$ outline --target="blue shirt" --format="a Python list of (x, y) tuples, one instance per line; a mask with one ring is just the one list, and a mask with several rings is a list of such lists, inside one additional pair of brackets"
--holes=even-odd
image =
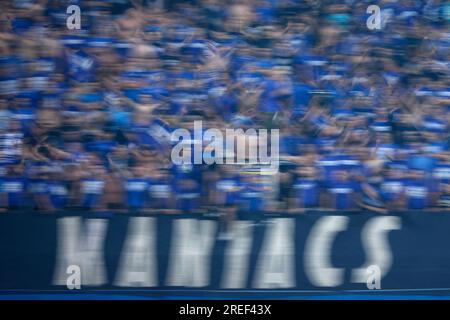
[(235, 204), (238, 200), (238, 194), (237, 189), (239, 186), (239, 182), (237, 179), (227, 178), (226, 179), (222, 179), (218, 181), (216, 187), (221, 196), (223, 196), (225, 205), (231, 205)]
[(385, 180), (381, 182), (379, 187), (380, 189), (380, 194), (383, 200), (388, 201), (393, 201), (397, 199), (404, 191), (405, 183), (403, 179), (386, 178)]
[(164, 209), (173, 207), (172, 199), (173, 197), (173, 190), (172, 186), (170, 182), (163, 179), (156, 179), (151, 181), (149, 185), (150, 199), (150, 206), (153, 208), (160, 208)]
[(438, 164), (434, 169), (433, 173), (433, 177), (441, 183), (450, 183), (450, 164)]
[(49, 195), (50, 197), (50, 201), (54, 207), (58, 209), (62, 208), (67, 205), (69, 197), (69, 192), (67, 186), (64, 182), (58, 181), (50, 181), (47, 186)]
[(69, 54), (67, 58), (68, 64), (68, 73), (70, 77), (80, 82), (91, 82), (95, 81), (96, 75), (95, 77), (95, 72), (97, 67), (97, 63), (94, 58), (90, 56), (85, 52), (80, 50), (72, 54)]
[(360, 192), (360, 187), (359, 183), (352, 181), (347, 182), (333, 182), (329, 185), (328, 189), (332, 196), (334, 207), (334, 209), (341, 210), (345, 210), (354, 209), (356, 206), (354, 195)]
[(6, 193), (8, 196), (8, 206), (20, 206), (25, 204), (26, 198), (25, 194), (27, 186), (27, 180), (24, 178), (8, 177), (4, 177), (6, 178), (1, 179), (0, 184), (2, 193)]
[(127, 193), (127, 202), (128, 206), (142, 208), (147, 203), (148, 197), (149, 179), (143, 178), (130, 178), (125, 181), (125, 189)]
[(102, 199), (105, 184), (104, 181), (97, 179), (86, 179), (81, 182), (82, 203), (83, 207), (92, 208), (99, 205)]
[(241, 210), (253, 212), (261, 211), (264, 207), (264, 196), (263, 192), (257, 189), (258, 187), (254, 185), (245, 184), (243, 188), (239, 193), (239, 202)]
[(295, 181), (293, 188), (295, 189), (296, 201), (297, 205), (301, 207), (319, 207), (319, 185), (317, 181), (313, 179), (304, 178), (300, 178)]
[(405, 189), (405, 193), (407, 201), (407, 209), (423, 209), (427, 207), (429, 190), (424, 180), (413, 180), (411, 179), (406, 182)]

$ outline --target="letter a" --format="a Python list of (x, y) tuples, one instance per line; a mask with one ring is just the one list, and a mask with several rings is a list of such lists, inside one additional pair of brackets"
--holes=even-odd
[(79, 266), (77, 265), (69, 265), (67, 269), (66, 273), (70, 275), (67, 279), (66, 284), (66, 285), (69, 290), (76, 289), (81, 289), (81, 270)]
[(381, 28), (381, 11), (379, 6), (375, 5), (371, 5), (367, 8), (366, 13), (371, 14), (368, 18), (366, 24), (369, 30), (375, 30), (373, 29), (380, 30)]
[(81, 29), (81, 11), (79, 6), (75, 5), (71, 5), (67, 8), (66, 13), (71, 15), (66, 19), (66, 25), (69, 30), (77, 29), (77, 30)]

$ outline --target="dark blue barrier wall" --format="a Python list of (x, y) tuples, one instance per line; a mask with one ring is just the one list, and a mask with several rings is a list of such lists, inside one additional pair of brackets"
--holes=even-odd
[[(381, 289), (411, 289), (450, 288), (450, 214), (415, 212), (383, 216), (370, 213), (349, 214), (321, 213), (313, 212), (305, 215), (289, 216), (272, 215), (248, 220), (245, 229), (251, 237), (248, 257), (247, 270), (242, 272), (245, 284), (239, 289), (283, 289), (318, 290), (367, 289), (367, 282), (355, 280), (356, 270), (374, 262), (381, 268)], [(96, 288), (115, 289), (121, 263), (128, 259), (125, 254), (127, 239), (132, 236), (129, 226), (134, 217), (126, 215), (51, 215), (17, 212), (0, 215), (0, 289), (66, 289), (65, 285), (56, 283), (57, 265), (66, 244), (77, 242), (82, 273), (84, 270), (81, 257), (97, 239), (89, 238), (89, 225), (93, 220), (106, 222), (104, 241), (100, 241), (99, 255), (105, 268), (104, 280), (100, 284), (82, 283), (83, 289)], [(215, 289), (224, 289), (224, 270), (228, 257), (225, 253), (231, 246), (231, 240), (220, 236), (218, 219), (211, 217), (157, 215), (148, 217), (152, 220), (150, 238), (154, 240), (154, 251), (150, 263), (155, 263), (156, 283), (145, 287), (160, 288), (179, 287), (168, 281), (169, 276), (172, 251), (180, 234), (175, 226), (178, 221), (211, 221), (211, 229), (200, 227), (184, 239), (198, 239), (186, 246), (199, 246), (204, 256), (201, 265), (207, 264), (207, 281), (200, 288)], [(79, 230), (76, 224), (61, 222), (81, 216)], [(258, 264), (271, 254), (273, 259), (263, 268)], [(132, 289), (142, 285), (137, 279), (135, 285), (119, 287), (122, 289)], [(207, 238), (203, 238), (202, 233), (214, 235), (209, 247)], [(267, 278), (274, 278), (264, 282), (260, 276), (266, 272), (272, 272)], [(274, 244), (275, 251), (268, 250), (267, 244)], [(339, 271), (335, 275), (323, 266)], [(271, 233), (277, 224), (279, 232)], [(190, 283), (187, 278), (178, 283)], [(77, 237), (69, 237), (72, 231)], [(279, 248), (289, 247), (285, 252)], [(239, 261), (245, 260), (244, 254)], [(280, 233), (285, 237), (280, 240)]]

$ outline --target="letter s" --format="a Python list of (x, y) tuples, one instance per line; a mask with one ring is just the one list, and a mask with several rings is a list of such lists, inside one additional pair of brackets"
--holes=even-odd
[(391, 216), (387, 216), (383, 217), (376, 217), (369, 220), (363, 228), (361, 236), (364, 250), (367, 258), (365, 264), (360, 268), (354, 269), (352, 272), (352, 277), (351, 281), (354, 283), (366, 283), (367, 279), (367, 268), (372, 265), (375, 265), (379, 267), (381, 271), (381, 278), (387, 274), (392, 264), (392, 253), (388, 241), (387, 235), (389, 231), (401, 229), (401, 220), (399, 217)]

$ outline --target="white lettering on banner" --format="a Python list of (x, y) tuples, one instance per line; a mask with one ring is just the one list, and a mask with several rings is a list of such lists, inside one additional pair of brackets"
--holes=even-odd
[(56, 267), (55, 276), (53, 282), (54, 285), (66, 285), (67, 276), (66, 271), (68, 266), (73, 265), (80, 265), (82, 285), (87, 285), (98, 286), (107, 283), (106, 269), (104, 264), (103, 255), (103, 250), (108, 222), (106, 219), (87, 219), (85, 222), (85, 232), (82, 232), (82, 219), (79, 217), (66, 217), (58, 220), (58, 224), (59, 244), (57, 252)]
[(145, 217), (132, 217), (129, 222), (128, 235), (129, 235), (125, 241), (124, 249), (121, 257), (115, 285), (127, 287), (150, 287), (158, 285), (157, 276), (156, 240), (155, 218)]
[(228, 245), (225, 255), (225, 262), (221, 287), (223, 288), (232, 289), (245, 288), (246, 284), (250, 259), (251, 248), (252, 244), (253, 226), (252, 222), (248, 221), (234, 221), (232, 224), (231, 234), (232, 238), (230, 245)]
[(349, 218), (342, 216), (328, 216), (319, 219), (313, 227), (306, 241), (304, 257), (305, 263), (305, 272), (310, 281), (314, 286), (323, 287), (334, 287), (342, 284), (344, 276), (344, 269), (340, 268), (334, 268), (331, 264), (331, 251), (334, 240), (337, 234), (338, 233), (346, 230)]
[(295, 256), (294, 233), (295, 219), (288, 218), (269, 219), (265, 239), (261, 249), (253, 283), (253, 288), (288, 288), (295, 287)]
[(174, 286), (203, 287), (209, 285), (210, 277), (210, 263), (211, 253), (215, 239), (217, 227), (217, 222), (210, 220), (184, 219), (178, 219), (173, 221), (173, 234), (171, 250), (169, 261), (167, 285)]
[(401, 229), (401, 220), (399, 217), (389, 216), (384, 217), (375, 217), (368, 221), (364, 227), (361, 234), (363, 247), (367, 258), (366, 263), (360, 268), (353, 270), (352, 275), (352, 282), (357, 283), (366, 283), (367, 279), (367, 268), (372, 265), (375, 265), (379, 267), (381, 271), (381, 279), (385, 276), (389, 270), (392, 264), (392, 252), (391, 252), (388, 240), (388, 235), (389, 231)]
[[(172, 220), (172, 236), (166, 277), (165, 281), (158, 279), (158, 267), (156, 217), (130, 217), (128, 229), (113, 285), (124, 287), (182, 286), (191, 287), (204, 287), (210, 285), (212, 252), (216, 239), (218, 222), (214, 220), (200, 220), (192, 218), (176, 219)], [(104, 258), (104, 245), (108, 223), (108, 219), (86, 219), (84, 223), (82, 217), (66, 217), (58, 219), (58, 244), (53, 285), (66, 285), (69, 289), (84, 286), (99, 286), (107, 283), (107, 273)], [(293, 218), (271, 218), (267, 223), (261, 248), (257, 258), (255, 271), (251, 286), (255, 288), (291, 288), (296, 286), (295, 262), (296, 258), (295, 224), (300, 222)], [(344, 283), (344, 268), (333, 267), (331, 260), (334, 244), (338, 233), (346, 230), (350, 218), (345, 216), (324, 216), (319, 218), (311, 228), (304, 247), (304, 265), (305, 273), (311, 284), (317, 287), (337, 287)], [(369, 289), (381, 289), (381, 280), (388, 273), (392, 266), (393, 258), (388, 236), (390, 231), (401, 229), (401, 218), (396, 216), (385, 216), (370, 218), (361, 230), (361, 238), (366, 260), (362, 266), (351, 270), (351, 283), (365, 283)], [(223, 271), (220, 279), (220, 287), (227, 289), (242, 289), (246, 287), (250, 272), (250, 262), (255, 253), (252, 249), (254, 230), (254, 221), (233, 221), (231, 228), (232, 236), (225, 250)], [(297, 246), (297, 253), (302, 253), (302, 248)]]

